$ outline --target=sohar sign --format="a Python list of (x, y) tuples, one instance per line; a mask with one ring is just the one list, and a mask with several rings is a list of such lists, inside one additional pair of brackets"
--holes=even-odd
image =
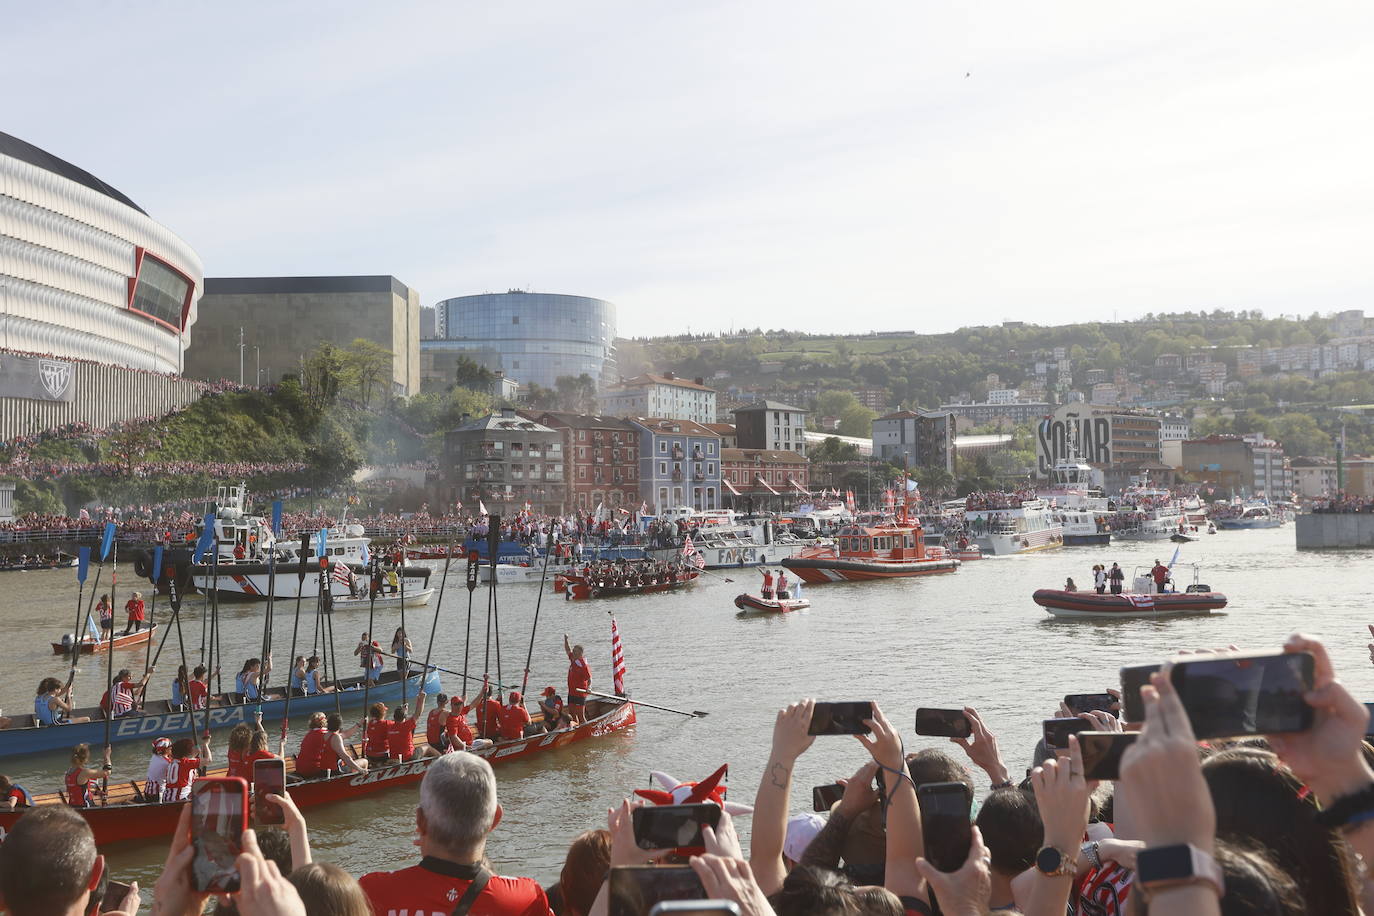
[(1112, 422), (1110, 414), (1097, 414), (1090, 408), (1080, 404), (1060, 406), (1052, 416), (1041, 421), (1037, 429), (1037, 476), (1048, 477), (1051, 467), (1062, 461), (1073, 460), (1098, 466), (1109, 464), (1111, 460)]

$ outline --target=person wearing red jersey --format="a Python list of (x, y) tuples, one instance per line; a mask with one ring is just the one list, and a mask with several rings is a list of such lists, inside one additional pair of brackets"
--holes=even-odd
[(31, 794), (22, 786), (11, 781), (8, 776), (0, 775), (0, 811), (13, 811), (23, 808), (31, 807), (33, 802)]
[(493, 687), (487, 686), (477, 699), (477, 724), (480, 737), (494, 741), (500, 739), (500, 721), (502, 705), (499, 699), (495, 697)]
[(499, 716), (499, 729), (502, 740), (516, 740), (524, 737), (526, 727), (532, 723), (531, 716), (523, 704), (521, 694), (513, 690), (509, 695), (509, 704), (502, 706)]
[(188, 685), (188, 693), (192, 709), (207, 709), (209, 689), (209, 672), (205, 665), (197, 665), (193, 670), (193, 676)]
[(439, 693), (436, 697), (436, 708), (430, 712), (426, 720), (426, 739), (430, 747), (440, 753), (447, 751), (449, 747), (446, 732), (447, 721), (450, 715), (447, 694)]
[(422, 781), (416, 821), (422, 858), (418, 865), (391, 872), (372, 872), (359, 880), (376, 916), (400, 916), (404, 914), (461, 913), (473, 916), (549, 916), (552, 912), (543, 888), (533, 879), (494, 876), (484, 867), (487, 839), (501, 818), (493, 771), (486, 761), (466, 752), (443, 754), (429, 766)]
[(387, 744), (390, 758), (406, 762), (418, 757), (436, 756), (440, 752), (426, 745), (416, 748), (414, 744), (414, 735), (419, 717), (423, 712), (426, 694), (422, 691), (417, 694), (417, 708), (414, 716), (407, 716), (407, 707), (404, 703), (395, 710), (392, 722), (388, 724)]
[(124, 636), (142, 629), (145, 619), (145, 603), (141, 592), (135, 591), (127, 602), (125, 607), (127, 620)]
[(253, 762), (259, 759), (272, 759), (277, 757), (268, 750), (268, 737), (261, 725), (261, 717), (259, 712), (255, 725), (240, 724), (232, 730), (229, 739), (229, 748), (226, 754), (228, 765), (226, 775), (240, 777), (251, 785), (253, 781)]
[(71, 755), (71, 765), (64, 778), (67, 803), (74, 807), (87, 807), (95, 804), (97, 792), (97, 783), (104, 776), (108, 775), (112, 768), (110, 760), (111, 748), (107, 744), (105, 748), (102, 768), (92, 768), (87, 765), (90, 757), (90, 746), (84, 743), (76, 746)]
[(363, 753), (370, 765), (379, 765), (387, 763), (390, 758), (388, 743), (389, 726), (386, 720), (387, 705), (378, 701), (369, 708), (365, 729)]
[(127, 716), (136, 713), (141, 706), (143, 694), (156, 667), (148, 671), (136, 686), (133, 682), (132, 675), (129, 669), (120, 669), (115, 678), (113, 686), (113, 695), (109, 689), (102, 695), (100, 706), (102, 710), (116, 718)]
[(476, 737), (467, 718), (467, 714), (472, 710), (473, 706), (465, 705), (462, 697), (454, 697), (451, 701), (451, 710), (446, 727), (450, 748), (456, 750), (472, 749), (486, 746), (490, 744), (489, 740)]
[(544, 727), (549, 731), (554, 731), (567, 723), (567, 717), (564, 712), (564, 703), (553, 686), (548, 686), (542, 691), (539, 707), (543, 716)]
[(170, 801), (177, 801), (189, 798), (191, 785), (201, 768), (210, 763), (212, 759), (209, 743), (209, 736), (207, 732), (201, 737), (198, 750), (194, 740), (185, 736), (174, 742), (170, 753), (171, 763), (168, 770), (168, 781), (165, 798)]
[(565, 652), (570, 662), (568, 674), (568, 698), (566, 710), (570, 723), (576, 725), (585, 720), (585, 707), (587, 692), (592, 682), (591, 670), (584, 658), (584, 648), (580, 645), (571, 645), (567, 633), (564, 637)]
[(304, 778), (317, 778), (336, 772), (350, 771), (360, 773), (367, 773), (367, 762), (355, 760), (344, 742), (355, 734), (358, 726), (341, 732), (342, 718), (336, 713), (328, 714), (316, 711), (309, 720), (309, 729), (302, 739), (296, 758), (295, 773)]

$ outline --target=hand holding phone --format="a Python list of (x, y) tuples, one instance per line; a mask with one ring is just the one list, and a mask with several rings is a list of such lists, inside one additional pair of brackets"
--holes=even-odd
[(843, 796), (845, 788), (843, 784), (835, 783), (813, 787), (813, 810), (817, 812), (828, 812)]
[(237, 856), (242, 852), (241, 838), (248, 821), (248, 787), (246, 781), (238, 777), (199, 778), (192, 784), (191, 803), (191, 837), (194, 853), (192, 864), (193, 885), (202, 892), (236, 893), (239, 887), (240, 880), (236, 865)]
[(871, 720), (873, 716), (873, 709), (871, 701), (860, 702), (817, 702), (814, 707), (808, 733), (810, 735), (854, 735), (869, 734), (871, 730), (864, 720)]
[(919, 735), (938, 737), (969, 738), (972, 734), (972, 726), (966, 714), (960, 709), (917, 708), (916, 712), (915, 725), (915, 733)]
[[(137, 883), (127, 884), (111, 880), (107, 882), (105, 891), (98, 912), (103, 913), (119, 911), (129, 913), (136, 913), (141, 902)], [(134, 899), (128, 907), (123, 906), (132, 891)]]
[(971, 805), (973, 796), (967, 785), (961, 782), (921, 784), (917, 789), (926, 859), (938, 870), (946, 872), (958, 871), (967, 859), (972, 839)]
[(706, 894), (700, 878), (690, 866), (663, 866), (646, 865), (642, 866), (611, 866), (608, 878), (608, 916), (647, 916), (658, 903), (671, 900), (706, 900)]
[(1120, 668), (1120, 674), (1122, 689), (1122, 708), (1121, 717), (1124, 722), (1137, 723), (1143, 722), (1145, 715), (1140, 691), (1143, 686), (1149, 683), (1150, 676), (1161, 669), (1161, 664), (1139, 664)]
[(1105, 732), (1084, 730), (1077, 734), (1084, 767), (1084, 778), (1088, 780), (1111, 781), (1118, 779), (1121, 759), (1125, 752), (1139, 737), (1140, 732)]
[(266, 796), (271, 795), (284, 796), (286, 783), (285, 760), (280, 758), (257, 759), (253, 763), (253, 818), (255, 823), (260, 826), (282, 825), (286, 823), (285, 813), (280, 806), (268, 800)]
[(1198, 740), (1213, 738), (1302, 732), (1312, 728), (1315, 711), (1303, 697), (1312, 689), (1315, 671), (1313, 654), (1307, 652), (1209, 656), (1175, 662), (1170, 677)]
[(1071, 714), (1075, 715), (1095, 711), (1114, 713), (1118, 710), (1119, 704), (1116, 697), (1106, 692), (1094, 694), (1071, 694), (1064, 697), (1063, 702)]
[(1092, 723), (1082, 718), (1074, 717), (1072, 718), (1056, 718), (1043, 720), (1043, 737), (1047, 748), (1051, 750), (1067, 750), (1069, 746), (1068, 740), (1069, 736), (1092, 728)]

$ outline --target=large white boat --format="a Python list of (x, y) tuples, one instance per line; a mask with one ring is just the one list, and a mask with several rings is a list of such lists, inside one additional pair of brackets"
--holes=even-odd
[(1217, 507), (1212, 510), (1211, 515), (1217, 526), (1225, 530), (1274, 528), (1282, 526), (1285, 520), (1281, 512), (1262, 502), (1252, 502), (1243, 505)]
[(1186, 533), (1194, 528), (1185, 517), (1181, 504), (1168, 490), (1144, 487), (1135, 487), (1125, 490), (1118, 506), (1117, 519), (1122, 520), (1113, 526), (1112, 536), (1120, 540), (1167, 540), (1177, 534)]
[(1094, 479), (1098, 473), (1089, 465), (1068, 458), (1059, 460), (1051, 469), (1049, 487), (1039, 491), (1038, 495), (1049, 501), (1057, 519), (1063, 528), (1063, 541), (1066, 546), (1103, 545), (1110, 543), (1111, 530), (1108, 520), (1111, 513), (1109, 500), (1103, 497)]
[(1064, 527), (1058, 522), (1054, 511), (1045, 500), (1038, 498), (1027, 499), (1006, 494), (993, 494), (1001, 498), (988, 502), (977, 502), (977, 508), (965, 508), (965, 519), (976, 543), (983, 553), (999, 556), (1052, 549), (1063, 546)]
[[(809, 547), (831, 541), (803, 540), (776, 525), (773, 520), (740, 516), (729, 510), (714, 510), (692, 514), (688, 521), (697, 527), (692, 539), (694, 550), (704, 559), (706, 569), (777, 564)], [(681, 548), (653, 548), (645, 551), (649, 556), (669, 560), (672, 554), (680, 553)]]

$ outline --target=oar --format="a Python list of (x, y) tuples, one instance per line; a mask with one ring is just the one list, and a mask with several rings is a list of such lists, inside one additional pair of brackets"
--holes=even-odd
[(707, 717), (707, 712), (698, 710), (689, 712), (668, 707), (649, 703), (631, 698), (612, 695), (590, 690), (583, 690), (584, 693), (606, 699), (630, 702), (637, 705), (690, 717)]
[(711, 575), (721, 579), (728, 583), (734, 583), (735, 580), (722, 574), (715, 573), (702, 567), (698, 571), (702, 574)]
[[(448, 674), (462, 678), (469, 681), (484, 681), (480, 677), (465, 675), (457, 671), (436, 665), (417, 663), (411, 662), (419, 667)], [(506, 685), (499, 683), (493, 683), (494, 687), (501, 690), (518, 690), (517, 684)], [(396, 659), (400, 657), (381, 650), (375, 650), (376, 654), (380, 656)]]

